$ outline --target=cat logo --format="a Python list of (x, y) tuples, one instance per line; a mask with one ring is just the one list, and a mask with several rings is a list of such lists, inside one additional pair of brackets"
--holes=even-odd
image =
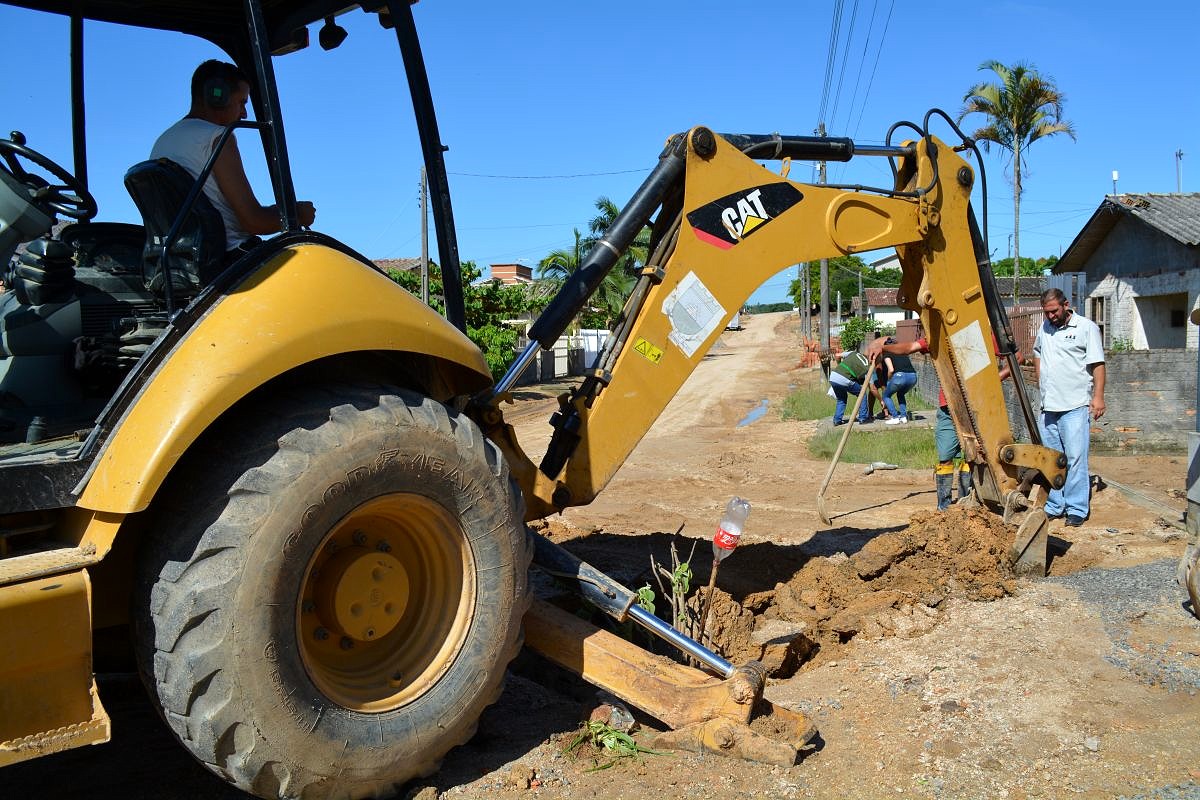
[(753, 233), (761, 229), (773, 219), (802, 200), (804, 195), (793, 185), (785, 182), (754, 187), (750, 191), (731, 194), (706, 204), (687, 214), (687, 219), (698, 238), (721, 249), (729, 249)]
[(739, 199), (735, 208), (726, 208), (722, 211), (721, 218), (723, 225), (732, 238), (739, 240), (765, 222), (768, 218), (761, 201), (762, 189), (755, 189), (743, 198)]

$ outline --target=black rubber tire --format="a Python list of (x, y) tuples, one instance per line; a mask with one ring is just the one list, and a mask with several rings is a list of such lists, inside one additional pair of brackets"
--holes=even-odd
[[(527, 571), (532, 552), (523, 519), (523, 501), (500, 452), (469, 419), (417, 393), (391, 388), (336, 387), (290, 394), (283, 407), (277, 403), (240, 410), (237, 420), (213, 433), (181, 466), (153, 510), (155, 524), (140, 564), (134, 614), (140, 669), (168, 724), (186, 747), (212, 771), (247, 792), (266, 798), (363, 798), (392, 796), (405, 781), (434, 772), (447, 751), (473, 736), (480, 712), (499, 696), (506, 666), (521, 648), (521, 621), (529, 602)], [(334, 702), (313, 682), (299, 651), (298, 588), (327, 531), (357, 505), (398, 491), (434, 499), (455, 520), (474, 565), (474, 597), (460, 603), (473, 611), (461, 645), (423, 693), (398, 707), (368, 714)]]

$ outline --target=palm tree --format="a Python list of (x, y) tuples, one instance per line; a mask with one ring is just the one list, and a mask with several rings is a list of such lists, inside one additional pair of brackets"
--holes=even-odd
[(592, 243), (582, 237), (579, 231), (575, 228), (573, 247), (554, 250), (539, 262), (537, 268), (537, 274), (539, 279), (548, 283), (556, 289), (561, 287), (568, 277), (576, 271), (585, 258)]
[(1040, 75), (1031, 64), (1018, 63), (1010, 67), (993, 60), (982, 63), (979, 70), (992, 70), (999, 79), (996, 83), (981, 82), (971, 87), (964, 97), (964, 105), (958, 117), (959, 123), (970, 113), (983, 113), (988, 121), (971, 135), (982, 143), (986, 152), (993, 143), (1010, 154), (1012, 170), (1014, 213), (1013, 250), (1014, 260), (1014, 307), (1018, 299), (1020, 253), (1019, 246), (1019, 220), (1022, 186), (1022, 170), (1025, 165), (1025, 153), (1033, 142), (1062, 132), (1075, 139), (1073, 124), (1061, 118), (1066, 96), (1058, 90), (1052, 78)]
[[(584, 237), (575, 228), (573, 246), (553, 251), (540, 261), (537, 268), (538, 279), (548, 288), (556, 291), (582, 264), (597, 239)], [(625, 301), (633, 287), (634, 280), (622, 270), (612, 269), (604, 279), (590, 299), (589, 307), (604, 321), (604, 327), (610, 327), (623, 308)]]
[[(648, 256), (650, 237), (650, 227), (643, 227), (619, 263), (620, 269), (634, 278), (645, 263)], [(587, 238), (590, 243), (597, 241), (604, 235), (614, 222), (620, 210), (612, 200), (605, 196), (602, 196), (595, 201), (595, 206), (600, 213), (589, 221), (589, 230), (591, 235)]]

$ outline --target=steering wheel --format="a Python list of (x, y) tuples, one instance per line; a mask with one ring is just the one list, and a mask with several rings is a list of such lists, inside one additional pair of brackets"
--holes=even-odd
[[(92, 219), (97, 213), (97, 204), (95, 199), (82, 183), (68, 171), (42, 154), (26, 146), (24, 135), (15, 130), (9, 139), (0, 139), (0, 167), (32, 191), (31, 202), (66, 217), (77, 220)], [(61, 182), (60, 184), (52, 184), (36, 174), (30, 172), (22, 166), (20, 159), (24, 159)]]

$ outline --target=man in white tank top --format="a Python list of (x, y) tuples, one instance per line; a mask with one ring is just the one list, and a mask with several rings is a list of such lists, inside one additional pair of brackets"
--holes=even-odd
[[(155, 142), (150, 155), (151, 159), (166, 158), (180, 165), (194, 176), (199, 176), (225, 126), (246, 118), (250, 87), (247, 76), (235, 65), (210, 59), (201, 64), (193, 75), (191, 85), (191, 106), (188, 114), (165, 131)], [(282, 228), (277, 206), (262, 206), (256, 198), (245, 172), (235, 136), (231, 136), (222, 149), (205, 184), (204, 193), (224, 220), (227, 251), (239, 248), (255, 236), (276, 233)], [(300, 225), (311, 226), (315, 218), (315, 207), (310, 201), (298, 201), (297, 208)]]

